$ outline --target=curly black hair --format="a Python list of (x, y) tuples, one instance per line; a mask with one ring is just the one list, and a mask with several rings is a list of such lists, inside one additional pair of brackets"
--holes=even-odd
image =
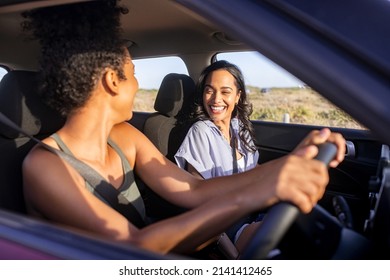
[(127, 12), (125, 8), (119, 7), (116, 0), (102, 0), (56, 6), (33, 10), (23, 13), (25, 20), (22, 26), (25, 31), (32, 32), (33, 37), (39, 41), (41, 48), (40, 71), (42, 75), (41, 92), (43, 100), (51, 107), (64, 116), (83, 106), (90, 97), (92, 91), (106, 68), (114, 69), (122, 80), (126, 79), (123, 70), (126, 57), (124, 42), (121, 38), (120, 15)]
[(248, 102), (246, 89), (244, 79), (241, 70), (236, 65), (224, 60), (220, 60), (213, 63), (203, 70), (200, 76), (197, 84), (193, 110), (192, 109), (191, 119), (200, 120), (210, 120), (210, 116), (208, 115), (203, 103), (203, 94), (206, 80), (209, 74), (217, 70), (227, 70), (234, 78), (237, 89), (241, 91), (240, 98), (232, 113), (232, 118), (236, 117), (240, 120), (239, 137), (243, 144), (244, 148), (254, 153), (257, 149), (253, 126), (249, 118), (253, 111), (253, 107), (251, 103)]

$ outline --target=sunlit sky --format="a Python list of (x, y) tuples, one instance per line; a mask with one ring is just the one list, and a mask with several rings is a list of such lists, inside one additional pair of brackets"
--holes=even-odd
[[(256, 86), (261, 88), (268, 87), (296, 87), (303, 84), (302, 82), (263, 56), (256, 52), (246, 52), (244, 53), (231, 53), (220, 55), (218, 55), (218, 59), (225, 59), (239, 66), (243, 73), (245, 78), (246, 84), (252, 86)], [(147, 89), (158, 89), (164, 76), (172, 72), (189, 74), (183, 62), (178, 57), (150, 59), (136, 60), (134, 62), (136, 69), (136, 76), (138, 80), (140, 88)], [(6, 72), (4, 69), (0, 68), (0, 79)]]
[(6, 74), (6, 70), (5, 69), (0, 67), (0, 80), (3, 76), (4, 75)]
[[(224, 55), (219, 55), (217, 59), (225, 59), (239, 66), (243, 73), (247, 85), (256, 86), (261, 88), (266, 87), (296, 87), (303, 84), (303, 82), (299, 80), (263, 56), (256, 52), (247, 52), (243, 53), (231, 53)], [(139, 82), (140, 88), (149, 89), (157, 89), (166, 74), (172, 72), (189, 74), (183, 62), (177, 58), (170, 58), (168, 59), (153, 59), (135, 60), (134, 62), (136, 69), (136, 76)]]

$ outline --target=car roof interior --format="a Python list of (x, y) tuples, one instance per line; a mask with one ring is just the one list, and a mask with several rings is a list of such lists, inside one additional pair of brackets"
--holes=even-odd
[[(204, 66), (208, 64), (212, 56), (218, 51), (241, 50), (249, 50), (247, 46), (233, 39), (211, 23), (195, 15), (187, 9), (183, 11), (183, 7), (172, 1), (151, 0), (146, 2), (142, 0), (121, 0), (120, 4), (128, 9), (128, 13), (122, 17), (123, 36), (125, 40), (129, 41), (129, 49), (133, 59), (173, 55), (178, 55), (185, 61), (192, 61), (186, 65), (194, 68), (188, 69), (190, 76), (198, 74)], [(24, 1), (11, 0), (0, 3), (0, 26), (7, 26), (6, 31), (0, 27), (0, 36), (2, 43), (0, 47), (0, 60), (12, 69), (34, 70), (37, 65), (36, 56), (32, 52), (38, 53), (37, 42), (28, 39), (26, 35), (21, 33), (22, 16), (15, 17), (14, 13), (19, 13), (37, 7), (44, 2), (49, 2), (54, 5), (73, 1), (63, 1), (57, 0), (28, 2)], [(15, 3), (13, 6), (8, 3)], [(31, 45), (26, 48), (26, 44)], [(175, 53), (176, 49), (179, 53)]]

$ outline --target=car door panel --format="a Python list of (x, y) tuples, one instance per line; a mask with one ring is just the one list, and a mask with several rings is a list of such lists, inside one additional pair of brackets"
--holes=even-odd
[[(333, 213), (332, 199), (336, 196), (341, 196), (345, 198), (350, 208), (353, 215), (355, 227), (359, 230), (363, 230), (364, 224), (370, 209), (370, 202), (368, 194), (369, 190), (369, 184), (371, 177), (376, 175), (382, 145), (369, 131), (363, 130), (336, 128), (331, 128), (333, 131), (341, 133), (348, 142), (348, 153), (345, 158), (344, 162), (334, 169), (329, 169), (330, 181), (325, 194), (320, 203), (324, 208)], [(260, 155), (259, 163), (263, 163), (282, 156), (292, 151), (295, 147), (308, 133), (314, 129), (322, 129), (318, 126), (260, 121), (252, 121), (254, 128)], [(143, 123), (149, 113), (134, 112), (133, 119), (129, 122), (142, 131)]]
[[(367, 217), (370, 204), (368, 196), (369, 182), (371, 177), (376, 175), (377, 165), (380, 155), (382, 144), (375, 139), (369, 131), (363, 130), (336, 128), (332, 128), (332, 131), (341, 133), (347, 141), (349, 145), (349, 153), (343, 162), (337, 168), (329, 170), (330, 180), (326, 193), (320, 203), (324, 208), (331, 212), (333, 211), (332, 198), (339, 195), (345, 198), (350, 208), (353, 215), (354, 223), (359, 230), (363, 229), (364, 222)], [(259, 163), (263, 163), (284, 155), (293, 150), (296, 145), (312, 130), (322, 128), (317, 126), (257, 121), (253, 121), (257, 141), (259, 147), (260, 159)], [(350, 150), (355, 149), (354, 153)]]

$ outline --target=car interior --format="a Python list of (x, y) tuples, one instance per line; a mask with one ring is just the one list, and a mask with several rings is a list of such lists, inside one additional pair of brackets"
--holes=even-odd
[[(388, 218), (390, 213), (389, 170), (390, 154), (385, 135), (378, 133), (380, 129), (368, 130), (332, 127), (333, 131), (343, 134), (347, 141), (347, 152), (345, 161), (337, 168), (329, 170), (330, 180), (326, 193), (310, 215), (298, 214), (284, 224), (279, 216), (274, 219), (274, 224), (270, 224), (270, 232), (256, 235), (244, 258), (266, 258), (269, 250), (277, 246), (288, 253), (284, 257), (294, 259), (388, 259), (390, 246), (390, 223)], [(155, 112), (134, 112), (130, 123), (143, 132), (167, 158), (174, 162), (173, 156), (190, 126), (182, 121), (190, 111), (197, 78), (202, 69), (215, 59), (215, 55), (220, 52), (259, 50), (252, 41), (235, 39), (231, 34), (238, 35), (237, 31), (227, 29), (207, 14), (199, 15), (201, 7), (193, 7), (186, 1), (133, 0), (120, 1), (130, 11), (122, 19), (124, 35), (129, 44), (129, 50), (133, 59), (170, 56), (174, 55), (180, 57), (186, 65), (189, 74), (167, 73), (158, 89), (154, 105)], [(25, 132), (25, 134), (12, 128), (6, 123), (0, 122), (0, 224), (9, 229), (0, 230), (0, 239), (20, 242), (13, 230), (18, 227), (29, 233), (29, 223), (34, 226), (34, 235), (44, 234), (38, 243), (33, 240), (24, 245), (43, 251), (47, 240), (51, 238), (48, 232), (60, 230), (56, 227), (50, 228), (30, 220), (25, 209), (22, 186), (21, 163), (28, 152), (36, 143), (28, 135), (43, 139), (58, 130), (66, 121), (40, 101), (36, 82), (39, 45), (21, 32), (22, 12), (31, 9), (48, 5), (47, 1), (10, 1), (0, 3), (0, 65), (9, 71), (0, 81), (0, 112)], [(289, 153), (308, 132), (322, 126), (253, 120), (260, 157), (260, 164)], [(121, 246), (91, 237), (90, 246), (97, 249), (90, 255), (71, 254), (55, 255), (66, 246), (74, 246), (57, 237), (56, 242), (58, 247), (47, 255), (31, 255), (30, 258), (94, 258), (98, 256), (104, 258), (178, 258), (178, 256), (158, 256), (132, 248), (127, 251)], [(148, 188), (141, 180), (137, 178), (150, 217), (157, 220), (172, 216), (187, 210), (175, 206), (164, 200)], [(263, 8), (280, 15), (287, 16), (266, 0)], [(271, 240), (271, 244), (260, 245), (262, 240), (267, 242), (271, 235), (280, 235), (281, 240)], [(83, 239), (79, 243), (88, 242), (90, 236), (76, 231), (76, 235)], [(79, 1), (51, 0), (50, 6)], [(312, 81), (315, 87), (317, 81), (308, 72), (306, 80), (303, 72), (302, 80)], [(113, 246), (100, 256), (99, 246)], [(364, 116), (356, 115), (358, 120), (369, 126), (372, 120), (365, 122)], [(12, 226), (6, 219), (21, 223), (16, 227)], [(337, 105), (343, 105), (336, 99), (342, 97), (333, 92)], [(68, 229), (55, 234), (66, 236)], [(286, 22), (293, 21), (293, 17), (286, 17)], [(276, 228), (276, 222), (285, 228)], [(277, 49), (271, 57), (277, 57)], [(288, 69), (294, 73), (295, 66)], [(320, 38), (318, 42), (328, 39)]]

